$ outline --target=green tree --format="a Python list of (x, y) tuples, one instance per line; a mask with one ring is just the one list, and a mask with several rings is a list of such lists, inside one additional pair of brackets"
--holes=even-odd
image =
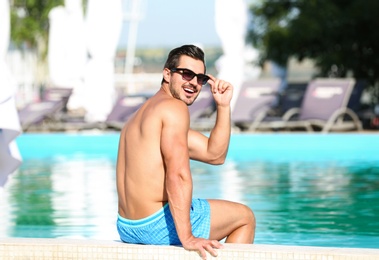
[(378, 17), (379, 1), (375, 0), (267, 0), (251, 6), (252, 22), (248, 35), (248, 40), (261, 50), (261, 61), (271, 60), (285, 66), (289, 58), (295, 58), (301, 62), (304, 58), (311, 58), (321, 73), (316, 76), (331, 77), (345, 77), (351, 75), (358, 79), (365, 79), (369, 81), (371, 90), (375, 97), (374, 103), (378, 103), (379, 73), (379, 21)]
[(64, 0), (13, 0), (11, 4), (11, 39), (13, 44), (17, 47), (24, 47), (36, 50), (41, 58), (45, 57), (47, 51), (47, 47), (49, 23), (48, 16), (51, 9), (59, 5), (63, 5)]

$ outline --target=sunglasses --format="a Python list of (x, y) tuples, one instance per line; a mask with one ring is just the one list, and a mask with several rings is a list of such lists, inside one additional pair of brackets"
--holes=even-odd
[(187, 81), (191, 81), (196, 75), (197, 78), (197, 83), (200, 85), (205, 85), (210, 78), (207, 75), (203, 74), (197, 74), (192, 71), (188, 69), (182, 68), (174, 68), (169, 70), (172, 72), (176, 72), (182, 75), (182, 79)]

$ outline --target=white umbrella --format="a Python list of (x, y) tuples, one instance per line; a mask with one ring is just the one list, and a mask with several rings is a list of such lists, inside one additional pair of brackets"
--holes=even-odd
[(16, 143), (14, 139), (21, 133), (20, 126), (18, 119), (18, 116), (13, 97), (7, 97), (9, 98), (0, 102), (0, 166), (0, 187), (4, 185), (6, 182), (9, 174), (13, 173), (18, 167), (21, 163), (22, 160)]
[[(223, 54), (217, 62), (218, 76), (220, 78), (228, 81), (232, 83), (234, 87), (234, 97), (238, 96), (238, 93), (242, 84), (245, 79), (245, 72), (247, 69), (246, 62), (250, 62), (252, 61), (247, 59), (256, 59), (258, 55), (252, 54), (253, 50), (246, 47), (245, 41), (248, 23), (248, 7), (245, 0), (215, 0), (215, 23), (216, 31), (221, 41), (223, 52)], [(237, 98), (233, 98), (231, 104), (232, 109)], [(254, 71), (254, 77), (257, 77), (260, 72), (260, 69), (258, 72)]]
[(8, 175), (15, 171), (21, 162), (21, 157), (17, 145), (14, 140), (21, 132), (20, 124), (14, 98), (14, 91), (15, 89), (10, 72), (5, 62), (5, 56), (8, 48), (9, 42), (10, 25), (9, 6), (8, 0), (0, 0), (0, 24), (2, 25), (0, 28), (0, 101), (0, 187), (4, 185), (8, 177)]
[(65, 0), (65, 5), (56, 7), (51, 10), (49, 14), (49, 42), (48, 55), (49, 75), (52, 85), (56, 87), (63, 87), (72, 88), (73, 92), (68, 103), (68, 109), (77, 109), (84, 106), (84, 96), (83, 92), (84, 84), (84, 72), (87, 60), (87, 53), (85, 39), (84, 19), (83, 14), (82, 1), (74, 0)]
[[(228, 81), (234, 86), (234, 97), (231, 102), (231, 109), (234, 110), (234, 105), (245, 76), (246, 49), (245, 40), (248, 20), (247, 15), (247, 6), (244, 0), (215, 0), (215, 23), (216, 31), (221, 41), (223, 51), (223, 55), (218, 59), (216, 64), (218, 71), (218, 77)], [(227, 183), (233, 183), (237, 184), (241, 182), (241, 179), (233, 164), (231, 164), (227, 174), (223, 174), (220, 181), (222, 186), (224, 186), (222, 197), (231, 200), (241, 202), (243, 199), (239, 190), (228, 187)]]
[(86, 67), (85, 80), (85, 96), (86, 94), (85, 108), (87, 112), (86, 117), (86, 121), (104, 121), (113, 107), (115, 91), (114, 84), (114, 59), (122, 26), (122, 0), (116, 0), (108, 1), (100, 0), (88, 0), (86, 20), (86, 32), (87, 46), (90, 59)]

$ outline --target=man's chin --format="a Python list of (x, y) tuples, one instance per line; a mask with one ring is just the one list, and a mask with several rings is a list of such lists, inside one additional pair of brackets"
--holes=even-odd
[(189, 106), (193, 104), (196, 98), (189, 98), (185, 97), (185, 98), (181, 100), (187, 104), (187, 106)]

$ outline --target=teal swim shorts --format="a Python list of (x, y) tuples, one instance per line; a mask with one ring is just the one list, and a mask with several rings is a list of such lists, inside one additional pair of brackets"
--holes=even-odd
[[(178, 237), (175, 226), (174, 221), (167, 202), (162, 209), (146, 218), (135, 220), (126, 219), (118, 215), (117, 224), (117, 229), (121, 240), (126, 243), (160, 245), (182, 245)], [(210, 206), (208, 201), (203, 199), (193, 199), (192, 202), (190, 212), (190, 219), (192, 226), (192, 232), (195, 237), (209, 239), (210, 231)]]

